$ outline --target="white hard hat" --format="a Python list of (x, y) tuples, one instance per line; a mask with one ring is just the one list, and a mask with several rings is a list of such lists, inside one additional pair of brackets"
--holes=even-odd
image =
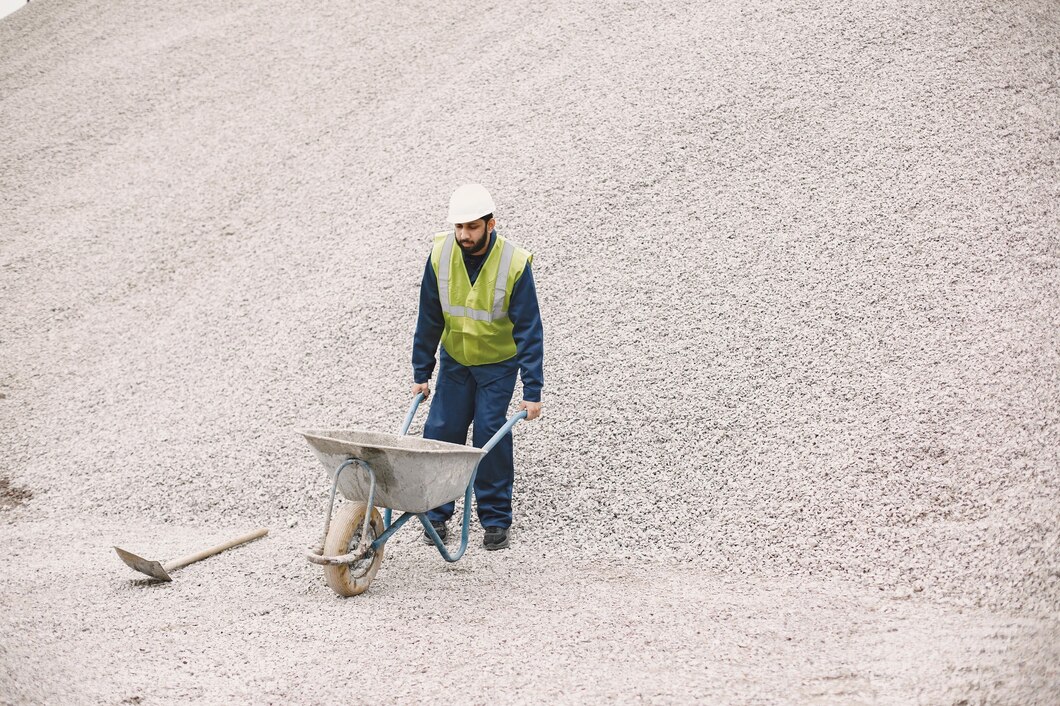
[(486, 188), (478, 184), (466, 184), (457, 188), (451, 196), (449, 208), (448, 221), (453, 224), (468, 223), (474, 221), (494, 212), (495, 208), (491, 195)]

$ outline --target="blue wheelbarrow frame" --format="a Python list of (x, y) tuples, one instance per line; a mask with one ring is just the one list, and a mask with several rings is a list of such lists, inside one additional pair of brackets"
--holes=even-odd
[[(392, 521), (392, 508), (384, 507), (383, 520), (384, 531), (369, 544), (369, 524), (376, 501), (377, 474), (367, 459), (350, 455), (342, 461), (335, 471), (328, 506), (323, 535), (325, 539), (330, 529), (336, 495), (344, 472), (355, 467), (361, 469), (368, 477), (367, 506), (360, 535), (361, 539), (356, 549), (344, 555), (328, 556), (323, 554), (324, 540), (319, 546), (311, 547), (307, 557), (311, 562), (322, 565), (352, 564), (382, 549), (383, 545), (405, 524), (414, 517), (418, 518), (425, 532), (446, 562), (456, 562), (464, 555), (468, 544), (470, 524), (470, 510), (474, 485), (479, 463), (512, 428), (517, 422), (527, 417), (527, 412), (523, 410), (513, 415), (482, 448), (459, 447), (463, 450), (477, 453), (478, 457), (464, 491), (464, 501), (460, 547), (451, 554), (428, 519), (427, 508), (421, 512), (404, 511), (396, 520)], [(422, 393), (418, 393), (411, 404), (400, 429), (399, 436), (406, 436), (420, 403), (426, 398)], [(432, 442), (444, 446), (456, 446), (440, 442)]]

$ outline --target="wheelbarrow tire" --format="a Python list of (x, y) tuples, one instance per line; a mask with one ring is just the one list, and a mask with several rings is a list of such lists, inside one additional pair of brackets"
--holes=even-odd
[[(364, 502), (344, 503), (333, 517), (325, 542), (324, 553), (329, 556), (343, 555), (354, 550), (359, 542), (367, 506)], [(328, 584), (338, 595), (346, 597), (362, 594), (368, 588), (377, 573), (383, 558), (383, 546), (369, 558), (352, 565), (324, 566), (325, 577)], [(382, 519), (378, 511), (373, 507), (369, 528), (373, 540), (384, 532)]]

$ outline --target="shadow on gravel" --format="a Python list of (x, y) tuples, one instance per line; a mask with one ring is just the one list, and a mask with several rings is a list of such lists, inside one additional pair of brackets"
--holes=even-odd
[(124, 587), (132, 589), (140, 589), (162, 587), (166, 587), (173, 582), (168, 582), (150, 578), (134, 578), (123, 582)]
[(5, 476), (0, 476), (0, 510), (9, 510), (25, 503), (33, 497), (33, 493), (29, 489), (13, 486), (9, 478)]

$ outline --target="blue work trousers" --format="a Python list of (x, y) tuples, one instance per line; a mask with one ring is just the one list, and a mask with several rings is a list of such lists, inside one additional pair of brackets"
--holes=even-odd
[[(473, 445), (480, 448), (505, 424), (518, 373), (518, 365), (515, 359), (490, 365), (466, 367), (458, 363), (443, 352), (434, 396), (424, 430), (424, 438), (466, 445), (469, 426), (474, 422)], [(512, 519), (512, 490), (514, 478), (513, 441), (510, 432), (480, 461), (474, 487), (478, 516), (482, 527), (510, 527)], [(447, 521), (454, 513), (455, 503), (451, 502), (428, 511), (429, 520), (434, 523)]]

